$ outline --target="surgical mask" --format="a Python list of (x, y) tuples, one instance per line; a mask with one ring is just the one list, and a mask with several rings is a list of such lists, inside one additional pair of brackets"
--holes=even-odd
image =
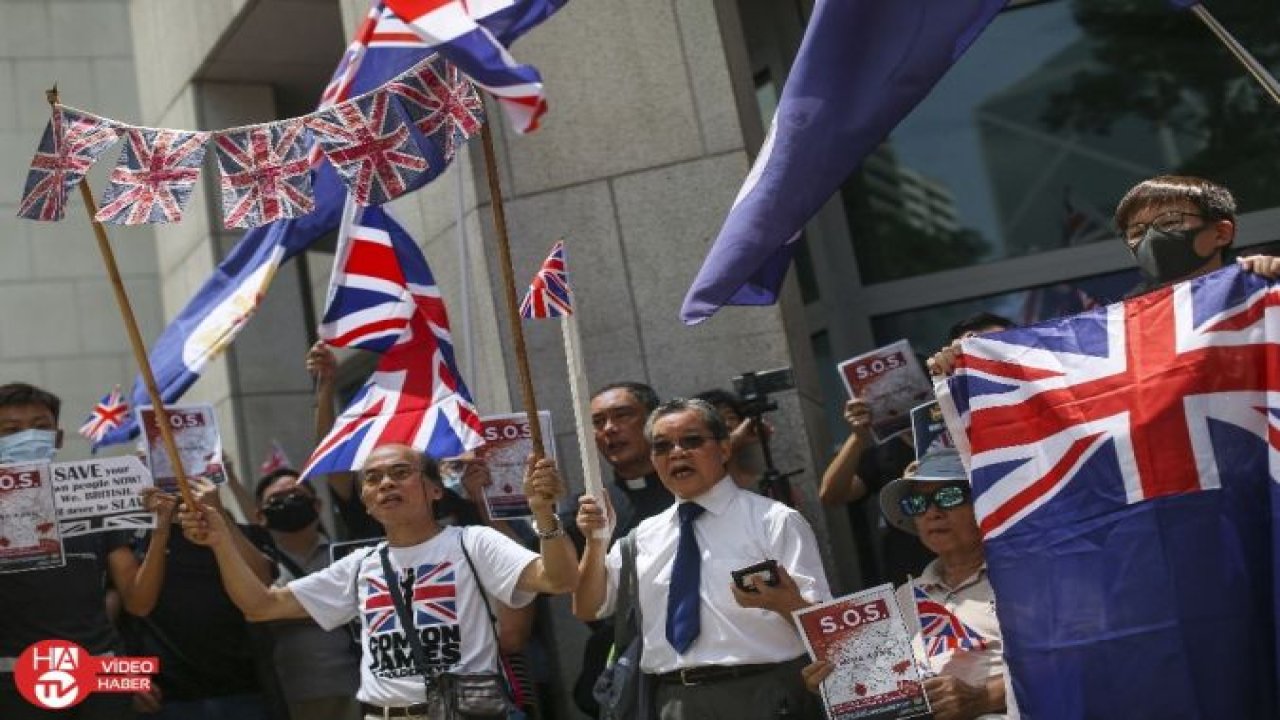
[(49, 430), (29, 429), (0, 438), (0, 463), (8, 464), (14, 463), (52, 460), (56, 452), (57, 432)]
[(295, 532), (306, 528), (317, 520), (318, 514), (315, 508), (313, 499), (304, 495), (289, 495), (277, 501), (270, 502), (264, 506), (262, 511), (265, 517), (268, 528), (279, 532)]
[(1212, 256), (1202, 257), (1195, 250), (1194, 239), (1204, 227), (1182, 230), (1161, 230), (1152, 226), (1145, 233), (1134, 251), (1140, 273), (1149, 283), (1164, 284), (1182, 279), (1206, 264)]
[(465, 474), (465, 466), (461, 467), (442, 467), (440, 472), (442, 484), (445, 489), (463, 495), (463, 478)]

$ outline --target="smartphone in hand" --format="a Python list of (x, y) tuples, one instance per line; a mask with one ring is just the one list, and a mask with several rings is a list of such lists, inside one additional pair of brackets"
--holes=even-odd
[(745, 592), (758, 592), (750, 582), (752, 578), (760, 578), (766, 585), (775, 586), (779, 584), (777, 564), (775, 560), (770, 559), (738, 570), (731, 571), (732, 578), (737, 587)]

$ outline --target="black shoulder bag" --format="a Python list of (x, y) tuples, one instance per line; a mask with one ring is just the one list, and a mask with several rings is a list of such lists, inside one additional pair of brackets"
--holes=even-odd
[[(449, 672), (433, 674), (429, 672), (421, 639), (418, 635), (408, 603), (401, 590), (398, 575), (390, 566), (387, 547), (383, 546), (379, 553), (386, 582), (398, 615), (408, 638), (415, 662), (423, 673), (427, 701), (430, 703), (434, 692), (438, 692), (447, 720), (505, 720), (512, 705), (501, 673), (466, 674)], [(496, 647), (497, 643), (496, 619), (489, 605), (486, 592), (465, 545), (465, 530), (460, 535), (460, 547), (470, 568), (488, 615)]]
[(638, 593), (635, 536), (634, 530), (618, 541), (622, 560), (614, 616), (614, 657), (601, 673), (592, 691), (601, 708), (600, 720), (644, 720), (650, 716), (649, 699), (649, 678), (639, 669), (643, 647), (643, 625)]

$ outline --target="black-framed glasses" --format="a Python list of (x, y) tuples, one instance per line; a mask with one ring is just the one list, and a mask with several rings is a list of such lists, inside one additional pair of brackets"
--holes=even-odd
[(686, 451), (693, 451), (702, 447), (708, 441), (712, 439), (706, 435), (686, 435), (675, 440), (659, 439), (652, 441), (651, 446), (651, 454), (655, 456), (665, 456), (672, 452), (677, 446)]
[(362, 472), (361, 477), (364, 484), (376, 484), (385, 476), (398, 483), (405, 481), (421, 470), (418, 466), (408, 463), (399, 463), (380, 468), (371, 468)]
[(907, 517), (916, 517), (925, 514), (931, 505), (943, 510), (955, 508), (965, 504), (970, 501), (970, 488), (962, 483), (944, 486), (931, 493), (912, 491), (900, 499), (899, 504), (902, 511)]
[(1145, 235), (1148, 229), (1153, 227), (1162, 232), (1169, 232), (1185, 229), (1185, 218), (1190, 217), (1204, 219), (1203, 215), (1198, 212), (1178, 211), (1169, 211), (1160, 214), (1148, 223), (1131, 223), (1124, 230), (1123, 234), (1127, 244), (1131, 247), (1135, 246)]

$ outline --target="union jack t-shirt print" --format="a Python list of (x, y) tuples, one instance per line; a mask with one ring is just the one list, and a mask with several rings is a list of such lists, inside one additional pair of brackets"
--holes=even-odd
[(1037, 325), (965, 340), (959, 363), (940, 398), (968, 446), (975, 515), (982, 533), (1011, 675), (1021, 711), (1040, 719), (1095, 717), (1275, 717), (1277, 712), (1276, 619), (1280, 614), (1275, 587), (1280, 457), (1280, 287), (1234, 266), (1114, 305)]

